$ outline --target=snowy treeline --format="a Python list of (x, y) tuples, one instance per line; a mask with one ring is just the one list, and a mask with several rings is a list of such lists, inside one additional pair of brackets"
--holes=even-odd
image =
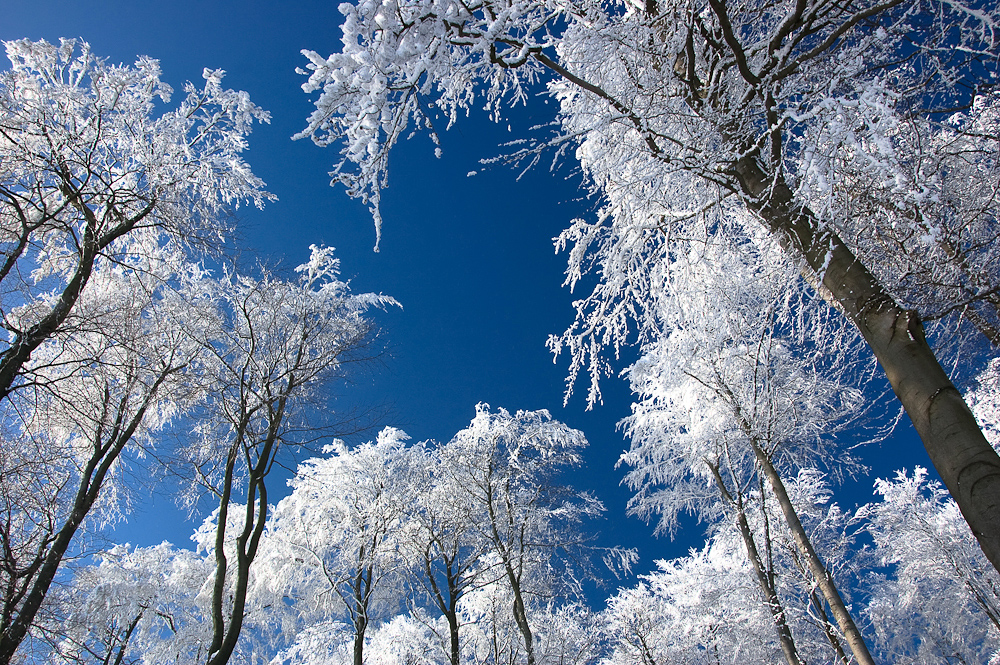
[[(230, 662), (326, 665), (360, 663), (567, 663), (616, 665), (666, 663), (776, 663), (782, 660), (781, 635), (775, 631), (773, 604), (780, 604), (785, 630), (801, 662), (851, 662), (848, 647), (770, 488), (751, 482), (739, 496), (739, 507), (720, 505), (705, 546), (639, 577), (638, 585), (616, 590), (602, 609), (590, 609), (580, 592), (598, 557), (620, 570), (631, 562), (630, 552), (599, 550), (589, 545), (587, 520), (604, 512), (599, 502), (558, 483), (558, 473), (579, 464), (587, 442), (582, 435), (539, 412), (510, 413), (480, 405), (471, 424), (446, 443), (409, 443), (404, 432), (388, 427), (373, 441), (350, 449), (338, 442), (298, 466), (289, 495), (275, 505), (250, 571), (243, 630)], [(811, 543), (843, 590), (876, 662), (986, 663), (1000, 651), (1000, 579), (980, 551), (953, 501), (920, 469), (877, 482), (877, 500), (850, 514), (834, 504), (824, 475), (806, 468), (784, 485)], [(37, 632), (51, 650), (46, 662), (198, 662), (211, 640), (217, 511), (193, 536), (198, 549), (117, 546), (99, 555), (100, 563), (75, 570), (72, 582), (52, 596)], [(762, 565), (771, 593), (760, 586), (754, 565)], [(230, 598), (239, 580), (228, 574), (225, 584)]]
[[(984, 654), (959, 654), (957, 629), (943, 629), (930, 641), (865, 627), (859, 604), (868, 592), (839, 577), (846, 554), (865, 550), (847, 534), (872, 529), (882, 562), (907, 567), (886, 549), (879, 526), (853, 521), (834, 532), (832, 550), (810, 535), (809, 505), (796, 505), (797, 483), (849, 473), (856, 462), (845, 439), (874, 437), (893, 420), (878, 413), (878, 364), (987, 559), (990, 580), (1000, 568), (1000, 458), (984, 434), (994, 434), (998, 332), (997, 193), (1000, 183), (997, 124), (1000, 15), (994, 3), (908, 0), (850, 2), (709, 0), (536, 2), (420, 0), (370, 0), (343, 4), (342, 48), (327, 57), (309, 50), (307, 93), (316, 93), (316, 107), (303, 134), (321, 146), (340, 145), (333, 173), (350, 195), (370, 202), (377, 235), (383, 231), (380, 196), (390, 177), (388, 153), (401, 137), (425, 129), (436, 143), (439, 123), (452, 125), (477, 104), (499, 119), (509, 104), (530, 104), (542, 88), (560, 105), (552, 121), (486, 158), (531, 166), (543, 159), (575, 158), (600, 209), (596, 219), (576, 219), (554, 242), (568, 257), (566, 285), (591, 288), (574, 302), (576, 322), (548, 341), (553, 353), (569, 355), (569, 387), (587, 373), (591, 405), (601, 400), (600, 382), (625, 369), (637, 399), (624, 425), (633, 442), (622, 460), (635, 495), (631, 508), (670, 532), (683, 512), (735, 530), (778, 646), (770, 656), (792, 664), (824, 657), (869, 664), (880, 658), (985, 659)], [(805, 604), (790, 597), (773, 542), (786, 529), (786, 552), (806, 582)], [(807, 615), (833, 655), (817, 655), (798, 621)], [(620, 348), (638, 342), (643, 356), (632, 368), (614, 367)], [(695, 660), (714, 656), (702, 637)], [(968, 585), (981, 608), (989, 605), (979, 587)], [(659, 662), (645, 643), (636, 657)], [(956, 386), (972, 390), (968, 404)]]
[[(586, 539), (579, 524), (604, 510), (599, 501), (555, 483), (558, 470), (578, 465), (586, 442), (581, 433), (551, 419), (546, 412), (507, 412), (480, 405), (471, 424), (446, 444), (408, 444), (404, 432), (386, 427), (375, 441), (349, 449), (339, 442), (326, 448), (324, 456), (302, 462), (290, 484), (292, 492), (276, 504), (257, 548), (245, 594), (243, 633), (233, 657), (236, 662), (366, 662), (516, 662), (550, 662), (552, 649), (584, 649), (567, 641), (585, 639), (569, 630), (582, 608), (561, 602), (579, 595), (580, 574), (587, 574)], [(216, 549), (220, 511), (216, 511), (194, 535), (197, 551), (179, 550), (168, 544), (147, 548), (117, 547), (101, 555), (101, 564), (77, 571), (73, 582), (49, 607), (62, 623), (39, 626), (52, 643), (55, 663), (123, 656), (145, 662), (194, 662), (205, 659), (211, 639), (215, 579), (224, 579), (224, 612), (229, 616), (240, 581), (237, 573), (218, 577)], [(554, 613), (555, 626), (539, 629), (539, 607)], [(238, 537), (223, 541), (226, 557), (235, 560)], [(603, 551), (628, 563), (630, 552)], [(558, 625), (567, 635), (552, 635)]]

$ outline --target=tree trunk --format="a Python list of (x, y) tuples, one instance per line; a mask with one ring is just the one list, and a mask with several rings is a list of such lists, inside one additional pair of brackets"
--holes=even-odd
[(709, 465), (718, 488), (725, 502), (736, 510), (738, 527), (759, 585), (765, 598), (765, 603), (772, 617), (783, 655), (788, 665), (804, 665), (797, 652), (790, 629), (785, 619), (785, 613), (771, 576), (764, 566), (741, 504), (732, 496), (725, 484), (717, 466)]
[(451, 611), (445, 614), (449, 625), (450, 647), (450, 661), (451, 665), (460, 665), (460, 653), (459, 630), (457, 615), (457, 611)]
[[(491, 527), (491, 539), (502, 561), (514, 598), (512, 610), (515, 622), (522, 635), (526, 651), (527, 665), (535, 665), (535, 661), (532, 632), (526, 616), (526, 606), (523, 599), (520, 578), (513, 568), (512, 555), (500, 534), (497, 526), (498, 520), (493, 501), (492, 489), (487, 492), (486, 504)], [(522, 556), (524, 546), (522, 530), (521, 535), (521, 542)]]
[(769, 458), (755, 440), (750, 439), (756, 457), (776, 496), (787, 524), (800, 551), (806, 559), (810, 572), (817, 583), (857, 662), (862, 665), (876, 665), (861, 634), (848, 610), (830, 574), (815, 551), (787, 494), (784, 484)]
[(144, 398), (144, 402), (128, 422), (117, 422), (107, 441), (102, 444), (99, 440), (94, 443), (94, 452), (83, 469), (71, 511), (51, 542), (47, 554), (39, 550), (36, 561), (38, 569), (20, 608), (4, 607), (4, 616), (16, 617), (9, 626), (3, 626), (0, 635), (0, 665), (6, 665), (10, 663), (20, 645), (26, 637), (59, 570), (71, 543), (82, 523), (97, 500), (105, 480), (113, 465), (140, 425), (149, 406), (162, 383), (175, 369), (168, 368), (162, 372)]
[(355, 637), (353, 647), (353, 665), (363, 665), (363, 661), (364, 639), (367, 627), (367, 615), (361, 614), (355, 624)]
[[(243, 530), (236, 539), (236, 579), (231, 595), (232, 606), (228, 613), (228, 627), (224, 622), (214, 625), (213, 647), (209, 653), (208, 665), (224, 665), (229, 662), (237, 644), (246, 615), (246, 602), (250, 570), (267, 517), (267, 495), (263, 477), (259, 475), (259, 467), (251, 470), (248, 494), (245, 505), (245, 517)], [(225, 576), (225, 566), (216, 569), (217, 581), (213, 598), (213, 611), (221, 617)], [(220, 511), (220, 525), (224, 513)], [(220, 578), (224, 585), (217, 584)], [(217, 540), (217, 544), (225, 540)]]
[[(232, 606), (228, 613), (229, 625), (225, 625), (223, 618), (226, 561), (223, 553), (228, 502), (233, 482), (233, 466), (227, 463), (226, 472), (226, 491), (221, 499), (216, 544), (217, 565), (216, 582), (213, 594), (213, 639), (206, 665), (226, 665), (234, 652), (244, 621), (250, 571), (266, 523), (268, 511), (266, 477), (277, 449), (279, 428), (282, 422), (289, 394), (295, 387), (294, 377), (290, 375), (284, 393), (277, 400), (277, 405), (270, 414), (267, 433), (262, 443), (258, 461), (249, 471), (247, 479), (247, 494), (243, 527), (236, 539), (237, 576), (231, 596)], [(245, 456), (253, 444), (248, 444), (246, 437), (249, 412), (244, 408), (233, 449), (240, 448)]]
[(1000, 572), (1000, 458), (987, 441), (969, 408), (940, 365), (926, 340), (918, 312), (902, 309), (836, 235), (819, 227), (815, 216), (807, 209), (795, 205), (793, 194), (783, 181), (772, 183), (751, 155), (740, 160), (734, 168), (742, 189), (750, 198), (748, 204), (773, 231), (819, 275), (826, 297), (833, 300), (857, 326), (883, 368), (892, 387), (915, 427), (935, 468), (958, 505), (988, 559)]
[(837, 656), (838, 661), (843, 665), (849, 665), (849, 661), (837, 635), (821, 602), (814, 589), (810, 591), (810, 601), (815, 609), (818, 617), (822, 624), (824, 633), (827, 639)]
[(453, 574), (452, 562), (448, 560), (448, 565), (446, 570), (449, 593), (449, 601), (445, 615), (449, 625), (450, 647), (450, 658), (451, 665), (460, 665), (460, 653), (459, 626), (457, 612), (457, 603), (461, 593), (459, 587), (459, 580), (457, 576)]
[(514, 596), (513, 611), (515, 621), (522, 635), (526, 650), (527, 665), (535, 665), (535, 658), (533, 646), (533, 636), (526, 615), (526, 607), (524, 603), (519, 581), (516, 577), (510, 565), (505, 560), (505, 566)]
[[(353, 648), (353, 665), (363, 665), (364, 659), (364, 642), (367, 628), (369, 624), (369, 604), (372, 592), (374, 565), (370, 561), (366, 562), (365, 547), (363, 544), (358, 555), (358, 569), (352, 585), (353, 619), (355, 634)], [(376, 547), (374, 542), (370, 551), (370, 556), (374, 556)]]
[(433, 569), (434, 558), (431, 553), (434, 540), (424, 549), (424, 571), (433, 600), (448, 622), (449, 627), (450, 655), (450, 665), (460, 665), (460, 656), (459, 625), (457, 613), (457, 604), (462, 594), (461, 573), (457, 572), (455, 564), (457, 556), (454, 552), (452, 556), (447, 555), (444, 547), (439, 544), (441, 559), (445, 567), (445, 578), (447, 586), (447, 599), (444, 595), (436, 580)]

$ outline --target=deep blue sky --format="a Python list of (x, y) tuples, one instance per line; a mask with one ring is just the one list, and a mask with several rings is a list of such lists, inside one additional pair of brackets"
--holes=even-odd
[[(476, 159), (497, 155), (499, 143), (515, 137), (530, 123), (550, 120), (554, 107), (540, 99), (529, 111), (519, 111), (511, 132), (478, 113), (442, 135), (443, 158), (435, 160), (430, 140), (421, 135), (398, 147), (392, 156), (391, 182), (383, 203), (384, 227), (380, 253), (373, 253), (374, 230), (366, 207), (330, 185), (327, 173), (337, 156), (336, 147), (324, 148), (289, 138), (303, 128), (314, 101), (299, 89), (305, 78), (294, 71), (306, 63), (299, 51), (304, 48), (328, 54), (340, 48), (338, 0), (279, 3), (249, 2), (47, 1), (7, 0), (0, 25), (1, 39), (83, 37), (100, 57), (131, 64), (139, 54), (160, 59), (164, 79), (178, 91), (185, 80), (200, 81), (203, 67), (225, 69), (225, 86), (248, 91), (254, 101), (272, 113), (272, 124), (257, 127), (250, 138), (249, 163), (280, 199), (262, 212), (240, 209), (240, 226), (248, 252), (293, 267), (307, 258), (309, 243), (333, 245), (355, 290), (382, 292), (398, 298), (404, 308), (378, 317), (388, 349), (382, 365), (358, 376), (337, 400), (343, 406), (385, 403), (392, 408), (383, 423), (400, 427), (416, 439), (446, 440), (468, 423), (479, 400), (511, 410), (548, 408), (556, 418), (584, 431), (591, 444), (586, 470), (572, 481), (576, 487), (593, 491), (608, 505), (608, 519), (599, 526), (602, 543), (639, 547), (638, 572), (650, 569), (654, 559), (678, 556), (700, 543), (701, 528), (688, 529), (679, 541), (650, 540), (651, 527), (623, 515), (628, 493), (617, 485), (622, 475), (612, 466), (626, 444), (614, 425), (629, 413), (630, 396), (622, 380), (605, 381), (605, 404), (586, 413), (582, 391), (562, 407), (566, 361), (554, 363), (543, 345), (548, 334), (561, 332), (572, 322), (571, 295), (561, 284), (565, 258), (554, 254), (551, 240), (575, 217), (592, 214), (595, 203), (586, 199), (577, 179), (540, 168), (519, 179), (503, 165), (484, 170)], [(167, 539), (183, 547), (192, 529), (162, 496), (139, 516), (125, 537), (144, 545)], [(883, 477), (894, 467), (930, 464), (911, 438), (887, 460), (874, 449), (870, 460)], [(871, 479), (862, 479), (841, 502), (849, 506), (870, 496)]]

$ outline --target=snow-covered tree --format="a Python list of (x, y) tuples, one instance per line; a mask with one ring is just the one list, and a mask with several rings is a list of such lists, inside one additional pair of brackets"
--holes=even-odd
[[(463, 622), (462, 663), (489, 663), (493, 665), (517, 665), (526, 662), (527, 656), (524, 640), (516, 623), (512, 621), (510, 609), (514, 599), (509, 585), (501, 578), (469, 590), (460, 603), (460, 612)], [(536, 662), (545, 664), (580, 665), (594, 662), (601, 650), (601, 626), (598, 617), (585, 606), (573, 599), (559, 598), (543, 604), (536, 604), (529, 617), (532, 631), (532, 649)]]
[(599, 617), (584, 605), (571, 601), (562, 603), (551, 603), (542, 612), (537, 612), (535, 616), (538, 626), (535, 637), (535, 647), (539, 662), (563, 665), (583, 665), (595, 662), (601, 647)]
[(420, 448), (406, 448), (407, 435), (396, 428), (385, 428), (375, 441), (349, 448), (341, 441), (326, 448), (326, 457), (310, 459), (300, 464), (290, 483), (293, 492), (278, 503), (261, 547), (260, 570), (253, 593), (274, 595), (273, 605), (293, 604), (292, 611), (310, 621), (328, 621), (344, 615), (353, 632), (353, 663), (359, 665), (367, 661), (365, 655), (366, 631), (398, 608), (404, 565), (401, 552), (406, 535), (404, 521), (416, 497), (411, 484), (411, 464), (421, 461)]
[(197, 619), (206, 611), (211, 595), (211, 581), (214, 563), (209, 557), (164, 543), (148, 548), (115, 547), (99, 556), (99, 563), (77, 570), (71, 584), (60, 588), (47, 600), (54, 620), (42, 626), (43, 636), (53, 645), (47, 663), (146, 663), (187, 662), (190, 658), (201, 659), (211, 636), (211, 624)]
[[(766, 484), (757, 482), (757, 489), (747, 488), (739, 491), (743, 524), (732, 518), (714, 523), (705, 546), (673, 561), (657, 561), (658, 571), (640, 577), (640, 585), (622, 590), (608, 601), (608, 608), (602, 613), (608, 647), (607, 663), (640, 664), (671, 662), (774, 662), (795, 659), (801, 662), (850, 662), (803, 553), (789, 532), (781, 528), (783, 513)], [(843, 534), (851, 516), (830, 502), (830, 492), (820, 473), (805, 471), (786, 483), (787, 491), (813, 544), (837, 565), (849, 560), (856, 547), (851, 536)], [(781, 612), (781, 631), (771, 604), (776, 602)], [(761, 572), (768, 584), (760, 583)]]
[[(998, 266), (996, 254), (997, 230), (998, 132), (998, 94), (983, 91), (967, 99), (969, 107), (956, 113), (942, 113), (942, 122), (922, 122), (899, 110), (894, 96), (875, 86), (856, 100), (833, 99), (824, 123), (810, 127), (809, 138), (813, 145), (802, 157), (800, 186), (814, 209), (826, 209), (840, 230), (840, 234), (898, 299), (928, 319), (950, 318), (953, 325), (965, 319), (995, 347), (1000, 346), (997, 285)], [(867, 135), (871, 127), (879, 137)], [(873, 170), (884, 177), (873, 177)]]
[(968, 396), (970, 405), (987, 438), (996, 449), (1000, 449), (1000, 358), (994, 358), (988, 364), (984, 370), (977, 376), (974, 388), (970, 391)]
[(26, 636), (76, 534), (89, 516), (95, 524), (112, 519), (126, 493), (119, 485), (123, 452), (150, 444), (154, 433), (191, 405), (190, 368), (197, 351), (172, 322), (170, 291), (185, 268), (187, 250), (219, 245), (229, 207), (246, 201), (259, 205), (269, 197), (241, 157), (253, 121), (266, 121), (268, 115), (250, 102), (247, 94), (221, 88), (222, 72), (206, 70), (202, 89), (187, 83), (184, 98), (173, 110), (157, 110), (172, 92), (160, 79), (158, 61), (142, 57), (132, 66), (114, 66), (94, 56), (86, 43), (67, 40), (58, 45), (24, 40), (4, 43), (12, 67), (0, 75), (0, 315), (6, 335), (0, 346), (0, 407), (3, 411), (3, 451), (0, 462), (3, 557), (0, 572), (4, 608), (0, 623), (0, 662), (8, 663)]
[[(852, 336), (842, 319), (809, 294), (802, 282), (787, 278), (793, 268), (768, 238), (736, 248), (710, 236), (687, 239), (688, 253), (669, 265), (684, 278), (666, 277), (674, 286), (657, 313), (665, 330), (661, 337), (645, 346), (643, 356), (631, 369), (632, 386), (639, 398), (626, 425), (633, 446), (621, 459), (632, 468), (625, 481), (637, 491), (630, 510), (647, 518), (657, 516), (660, 530), (674, 530), (679, 512), (688, 511), (715, 522), (722, 515), (736, 524), (772, 618), (788, 663), (800, 662), (779, 588), (781, 581), (772, 554), (779, 531), (792, 538), (811, 577), (806, 586), (817, 585), (859, 662), (872, 662), (864, 641), (813, 544), (789, 495), (788, 481), (829, 455), (833, 436), (863, 414), (861, 392), (851, 387), (861, 373), (850, 361)], [(753, 526), (750, 513), (762, 514), (765, 499), (780, 507), (773, 523)], [(840, 340), (841, 352), (829, 358), (818, 340), (828, 337)], [(839, 638), (830, 633), (832, 646), (839, 648)], [(849, 456), (841, 454), (843, 466), (850, 465)]]
[[(527, 101), (532, 85), (544, 81), (560, 105), (557, 134), (515, 148), (514, 159), (535, 160), (545, 149), (574, 153), (604, 206), (597, 222), (577, 220), (557, 241), (570, 251), (567, 283), (577, 285), (585, 272), (596, 270), (599, 282), (591, 294), (576, 301), (577, 323), (549, 345), (571, 354), (571, 380), (585, 367), (592, 377), (591, 402), (600, 398), (595, 382), (609, 371), (601, 350), (626, 343), (633, 330), (650, 340), (661, 331), (652, 299), (666, 289), (663, 266), (674, 259), (675, 243), (706, 227), (733, 246), (762, 230), (780, 244), (817, 290), (853, 322), (880, 363), (938, 470), (991, 562), (1000, 568), (1000, 462), (927, 342), (920, 317), (981, 311), (1000, 285), (991, 239), (995, 237), (995, 138), (991, 89), (997, 79), (1000, 15), (994, 3), (927, 0), (874, 0), (834, 6), (822, 0), (791, 0), (763, 6), (750, 0), (530, 1), (368, 0), (343, 6), (342, 51), (325, 57), (309, 50), (307, 92), (321, 91), (304, 135), (322, 145), (343, 143), (334, 179), (371, 203), (377, 229), (381, 229), (380, 192), (388, 183), (388, 150), (414, 126), (434, 132), (439, 115), (449, 124), (477, 103), (499, 116), (508, 102)], [(934, 266), (927, 279), (910, 280), (925, 258)], [(888, 237), (874, 232), (887, 224), (906, 227)], [(944, 145), (939, 158), (922, 159), (931, 144)], [(900, 269), (899, 259), (920, 256)]]
[[(463, 624), (461, 650), (463, 663), (494, 663), (505, 665), (513, 665), (526, 662), (527, 655), (523, 633), (510, 611), (516, 601), (510, 586), (505, 579), (494, 577), (464, 595), (459, 606), (460, 620)], [(541, 607), (535, 606), (528, 609), (532, 613), (527, 617), (532, 635), (532, 655), (538, 662), (542, 662), (540, 654), (535, 652)], [(486, 562), (493, 564), (495, 557), (486, 556)]]
[(451, 665), (460, 665), (462, 651), (460, 631), (469, 614), (463, 611), (465, 595), (491, 580), (490, 568), (483, 559), (490, 546), (475, 522), (477, 512), (471, 497), (454, 483), (457, 479), (449, 467), (448, 455), (441, 456), (441, 447), (428, 445), (424, 449), (426, 455), (423, 467), (413, 478), (416, 490), (413, 503), (408, 512), (405, 550), (411, 571), (409, 578), (414, 591), (413, 602), (423, 597), (440, 614), (446, 625), (447, 634), (439, 637)]
[(205, 69), (203, 87), (185, 84), (183, 100), (174, 108), (162, 111), (160, 105), (170, 99), (172, 89), (160, 80), (159, 62), (143, 56), (132, 66), (112, 65), (94, 55), (87, 43), (64, 39), (59, 45), (23, 40), (4, 43), (12, 66), (0, 76), (0, 313), (7, 334), (0, 352), (0, 399), (23, 383), (32, 384), (41, 365), (33, 353), (48, 338), (98, 324), (85, 318), (76, 306), (102, 264), (134, 266), (147, 249), (169, 242), (184, 246), (217, 246), (227, 226), (227, 210), (242, 201), (261, 205), (270, 197), (241, 156), (254, 121), (267, 122), (269, 115), (251, 102), (246, 93), (222, 88), (223, 71)]
[[(257, 621), (283, 625), (286, 648), (275, 657), (274, 663), (349, 662), (394, 662), (392, 658), (439, 663), (587, 662), (598, 647), (586, 612), (574, 605), (560, 606), (560, 600), (576, 592), (570, 560), (588, 540), (579, 529), (582, 520), (604, 512), (599, 502), (557, 483), (557, 473), (580, 463), (580, 450), (587, 444), (581, 433), (551, 419), (546, 411), (511, 413), (479, 404), (473, 422), (446, 444), (405, 445), (408, 437), (396, 428), (385, 428), (376, 441), (349, 448), (338, 442), (326, 450), (328, 456), (303, 462), (291, 482), (292, 494), (278, 503), (261, 545), (248, 595)], [(613, 552), (631, 562), (629, 553)]]
[(870, 596), (866, 610), (881, 647), (889, 660), (917, 663), (973, 663), (1000, 662), (1000, 578), (982, 554), (955, 504), (938, 482), (928, 482), (926, 469), (917, 467), (911, 475), (901, 470), (894, 480), (879, 479), (874, 486), (882, 501), (862, 507), (858, 513), (875, 541), (875, 565), (891, 568), (887, 575), (872, 575), (867, 583)]
[(424, 617), (417, 619), (413, 615), (401, 614), (381, 624), (372, 634), (365, 661), (374, 665), (396, 665), (402, 663), (409, 665), (442, 665), (443, 661), (440, 657), (440, 651), (432, 635), (432, 629)]
[(169, 323), (172, 304), (162, 281), (174, 256), (165, 261), (144, 261), (135, 268), (103, 267), (91, 274), (89, 290), (77, 300), (76, 311), (95, 326), (45, 340), (31, 357), (41, 365), (33, 372), (35, 387), (23, 387), (6, 401), (3, 453), (0, 457), (0, 541), (4, 555), (0, 561), (3, 613), (0, 622), (0, 662), (8, 661), (26, 636), (65, 558), (72, 557), (77, 534), (89, 523), (95, 527), (115, 521), (131, 498), (126, 479), (130, 462), (154, 445), (158, 434), (167, 424), (190, 409), (198, 393), (191, 385), (191, 366), (200, 352), (178, 326)]
[[(401, 614), (371, 629), (366, 639), (365, 662), (374, 665), (441, 665), (445, 662), (440, 657), (440, 650), (435, 643), (432, 630), (423, 617), (417, 618), (407, 614)], [(341, 623), (327, 621), (310, 626), (298, 634), (293, 645), (281, 652), (271, 661), (271, 665), (350, 665), (353, 661), (353, 635), (349, 627)]]
[(512, 415), (502, 408), (493, 413), (486, 404), (478, 404), (472, 422), (439, 450), (443, 480), (457, 494), (464, 496), (471, 511), (467, 517), (488, 547), (481, 561), (488, 564), (496, 581), (510, 596), (509, 609), (522, 641), (526, 661), (531, 665), (537, 661), (530, 612), (533, 606), (557, 590), (560, 583), (557, 552), (577, 549), (586, 542), (579, 530), (580, 521), (603, 514), (603, 505), (586, 493), (578, 493), (556, 481), (558, 472), (581, 464), (581, 454), (587, 443), (582, 433), (552, 419), (547, 411), (519, 411)]
[(748, 562), (738, 536), (730, 532), (727, 537), (716, 537), (701, 550), (691, 552), (687, 557), (657, 563), (658, 571), (643, 576), (636, 587), (621, 590), (611, 598), (602, 614), (605, 635), (610, 653), (599, 662), (608, 665), (659, 665), (663, 663), (773, 663), (781, 659), (781, 651), (774, 637), (770, 615), (759, 600), (759, 590), (753, 582)]
[(322, 423), (308, 423), (310, 400), (342, 373), (343, 363), (357, 357), (369, 335), (370, 325), (364, 314), (370, 308), (396, 304), (391, 297), (373, 294), (352, 294), (347, 284), (339, 280), (339, 264), (331, 248), (312, 247), (310, 260), (296, 269), (301, 275), (296, 282), (280, 279), (261, 268), (257, 277), (228, 274), (218, 278), (194, 274), (184, 288), (190, 304), (184, 312), (188, 333), (205, 351), (204, 379), (206, 399), (194, 414), (194, 439), (185, 452), (195, 471), (194, 484), (215, 496), (219, 505), (212, 542), (207, 545), (215, 557), (216, 565), (212, 605), (213, 639), (208, 651), (208, 662), (217, 665), (227, 662), (235, 647), (244, 621), (251, 569), (265, 528), (269, 509), (267, 478), (282, 447), (302, 443), (302, 436), (313, 436)]

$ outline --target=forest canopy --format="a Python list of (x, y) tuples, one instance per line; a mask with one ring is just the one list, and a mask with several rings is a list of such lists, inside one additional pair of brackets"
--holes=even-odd
[[(12, 66), (0, 74), (0, 324), (0, 407), (4, 414), (0, 468), (0, 663), (487, 663), (1000, 662), (1000, 457), (995, 453), (998, 325), (997, 213), (997, 9), (986, 3), (886, 2), (476, 2), (368, 0), (342, 4), (341, 50), (327, 57), (305, 50), (305, 86), (316, 108), (297, 137), (341, 149), (330, 177), (370, 206), (379, 244), (405, 222), (382, 214), (398, 139), (423, 130), (440, 146), (443, 131), (480, 106), (496, 120), (545, 99), (552, 116), (482, 159), (530, 168), (548, 159), (575, 165), (598, 208), (553, 239), (568, 262), (564, 285), (578, 289), (575, 322), (547, 342), (553, 354), (568, 356), (568, 392), (586, 380), (588, 405), (597, 406), (609, 382), (623, 381), (632, 392), (632, 412), (618, 415), (628, 445), (616, 467), (632, 496), (626, 510), (669, 538), (696, 521), (705, 536), (689, 553), (638, 571), (636, 551), (597, 543), (599, 519), (618, 519), (597, 495), (572, 487), (593, 446), (586, 435), (543, 410), (508, 410), (471, 398), (472, 422), (441, 440), (416, 441), (390, 422), (340, 439), (333, 433), (346, 417), (332, 398), (381, 348), (372, 313), (399, 305), (390, 295), (353, 292), (332, 249), (317, 243), (295, 272), (238, 258), (236, 208), (275, 200), (244, 159), (252, 128), (271, 116), (211, 69), (175, 98), (155, 59), (112, 66), (81, 40), (4, 42)], [(844, 480), (865, 473), (864, 441), (885, 437), (899, 408), (910, 417), (942, 482), (920, 465), (874, 481), (874, 495), (862, 506), (837, 503)], [(107, 542), (154, 485), (198, 516), (193, 548)]]

